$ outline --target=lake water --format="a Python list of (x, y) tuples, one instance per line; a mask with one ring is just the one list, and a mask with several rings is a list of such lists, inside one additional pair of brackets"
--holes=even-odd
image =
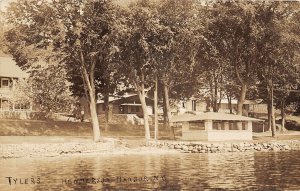
[(242, 190), (300, 190), (300, 151), (290, 151), (288, 152), (258, 152), (236, 153), (194, 154), (149, 154), (90, 156), (69, 156), (49, 158), (0, 159), (0, 190), (20, 190), (24, 191), (29, 190), (91, 190), (202, 190), (207, 189)]

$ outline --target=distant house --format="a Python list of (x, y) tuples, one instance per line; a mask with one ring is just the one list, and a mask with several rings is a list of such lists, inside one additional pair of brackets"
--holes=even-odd
[(24, 79), (30, 76), (29, 75), (29, 74), (24, 71), (23, 71), (17, 66), (15, 61), (10, 57), (0, 57), (0, 111), (31, 111), (32, 109), (32, 104), (30, 103), (19, 103), (17, 104), (12, 102), (14, 87), (15, 84), (18, 79)]
[[(109, 107), (112, 112), (112, 114), (135, 114), (141, 117), (143, 116), (143, 112), (141, 103), (139, 98), (137, 94), (126, 94), (126, 95), (119, 97), (110, 97), (109, 100)], [(154, 113), (153, 108), (154, 102), (151, 98), (147, 97), (146, 96), (146, 101), (148, 113), (150, 115)], [(105, 107), (104, 102), (105, 101), (101, 100), (97, 102), (97, 113), (100, 114), (104, 114), (105, 112)]]
[[(209, 100), (202, 99), (190, 98), (190, 99), (182, 101), (178, 101), (177, 103), (177, 107), (178, 113), (195, 112), (203, 112), (212, 111), (212, 109), (210, 106)], [(248, 116), (249, 113), (267, 113), (267, 104), (264, 104), (257, 100), (245, 100), (244, 104), (243, 105), (243, 111), (244, 115)], [(219, 109), (218, 112), (225, 113), (230, 113), (230, 105), (227, 99), (222, 99), (219, 105)], [(231, 101), (232, 109), (233, 113), (236, 113), (238, 101), (235, 99)]]
[[(109, 110), (110, 114), (115, 116), (116, 115), (120, 116), (121, 115), (132, 115), (132, 114), (136, 115), (141, 118), (143, 117), (143, 112), (141, 103), (137, 94), (128, 94), (118, 97), (109, 97)], [(89, 106), (88, 102), (84, 96), (80, 98), (80, 100), (81, 110), (84, 111), (84, 119), (91, 119)], [(96, 104), (97, 114), (100, 115), (104, 115), (105, 113), (105, 109), (104, 100), (98, 100)], [(154, 102), (151, 98), (147, 97), (146, 98), (147, 110), (149, 115), (152, 115), (154, 112), (153, 108)]]

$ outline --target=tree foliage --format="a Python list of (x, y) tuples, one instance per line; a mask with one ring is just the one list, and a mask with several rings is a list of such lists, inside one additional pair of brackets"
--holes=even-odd
[(72, 97), (72, 94), (69, 88), (70, 84), (66, 79), (66, 73), (64, 68), (58, 67), (53, 65), (41, 67), (39, 70), (35, 70), (28, 79), (20, 79), (15, 81), (13, 94), (12, 98), (14, 99), (10, 101), (12, 101), (16, 104), (30, 103), (35, 105), (35, 111), (43, 113), (46, 118), (51, 118), (53, 113), (64, 113), (71, 114), (76, 102), (76, 98)]
[(268, 102), (272, 112), (273, 105), (285, 105), (292, 103), (289, 90), (299, 88), (299, 11), (299, 3), (294, 2), (250, 1), (210, 1), (206, 3), (193, 0), (183, 1), (178, 0), (134, 1), (127, 6), (119, 7), (114, 1), (98, 0), (76, 0), (72, 1), (58, 0), (49, 1), (43, 0), (20, 0), (12, 4), (7, 12), (8, 20), (13, 26), (6, 34), (6, 38), (10, 52), (20, 66), (24, 68), (33, 67), (40, 61), (64, 64), (68, 78), (72, 85), (72, 92), (77, 95), (85, 95), (90, 104), (90, 109), (95, 134), (95, 140), (99, 138), (97, 115), (95, 106), (98, 93), (107, 96), (118, 91), (119, 84), (136, 89), (143, 107), (146, 139), (150, 138), (147, 109), (145, 101), (146, 91), (153, 87), (157, 78), (162, 86), (164, 99), (167, 122), (171, 119), (170, 106), (170, 98), (181, 99), (197, 95), (204, 89), (209, 89), (212, 106), (216, 112), (221, 99), (227, 97), (229, 101), (234, 98), (239, 98), (237, 114), (243, 114), (243, 104), (246, 98), (255, 97), (259, 94)]
[[(123, 30), (118, 27), (123, 26), (118, 23), (117, 10), (116, 6), (110, 1), (104, 1), (100, 0), (96, 1), (86, 1), (76, 0), (71, 2), (62, 0), (47, 1), (39, 0), (21, 0), (14, 3), (12, 3), (8, 11), (8, 21), (15, 25), (7, 36), (11, 53), (19, 65), (23, 66), (30, 65), (38, 60), (50, 61), (55, 61), (66, 65), (67, 72), (74, 84), (82, 84), (84, 92), (89, 103), (94, 133), (94, 140), (98, 141), (100, 138), (99, 124), (96, 112), (96, 71), (105, 68), (103, 65), (109, 63), (117, 49), (114, 43), (117, 38), (114, 37)], [(101, 76), (103, 79), (105, 72), (101, 71)], [(72, 88), (74, 90), (79, 88)]]

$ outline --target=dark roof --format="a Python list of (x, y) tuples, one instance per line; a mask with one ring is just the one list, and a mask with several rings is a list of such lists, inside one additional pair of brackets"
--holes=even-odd
[[(129, 95), (124, 95), (121, 97), (109, 97), (109, 102), (113, 102), (117, 100), (120, 100), (124, 98), (132, 97), (138, 95), (136, 94), (127, 94)], [(97, 101), (97, 105), (98, 104), (104, 103), (104, 100), (101, 100)]]
[(196, 121), (211, 120), (230, 121), (261, 121), (260, 119), (252, 118), (238, 115), (221, 113), (213, 112), (208, 112), (199, 114), (195, 115), (191, 114), (186, 114), (174, 116), (172, 117), (171, 122), (183, 122)]
[(10, 57), (0, 57), (0, 77), (10, 77), (21, 78), (25, 78), (29, 77), (29, 74), (21, 69), (21, 68), (17, 66), (16, 62)]
[[(136, 94), (128, 94), (124, 95), (120, 97), (109, 97), (109, 103), (110, 103), (120, 100), (136, 96), (139, 96)], [(104, 100), (101, 100), (97, 101), (97, 104), (101, 104), (104, 103)], [(146, 100), (147, 99), (153, 100), (152, 99), (146, 96)]]

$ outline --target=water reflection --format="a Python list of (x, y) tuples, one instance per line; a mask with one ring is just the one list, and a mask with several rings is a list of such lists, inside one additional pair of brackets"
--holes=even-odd
[[(279, 152), (265, 153), (260, 153), (259, 155), (255, 155), (255, 168), (256, 166), (255, 176), (258, 178), (255, 184), (265, 190), (274, 190), (280, 188), (287, 188), (290, 190), (299, 190), (300, 186), (300, 162), (299, 158), (300, 154), (296, 151), (292, 152), (286, 153)], [(262, 172), (268, 172), (266, 173), (260, 173)]]
[[(0, 184), (0, 190), (99, 190), (117, 190), (121, 189), (140, 190), (203, 190), (209, 188), (219, 188), (231, 190), (249, 190), (300, 189), (300, 153), (296, 151), (291, 152), (231, 153), (201, 154), (190, 154), (146, 155), (117, 155), (95, 156), (79, 156), (36, 159), (0, 159), (0, 173), (1, 177)], [(10, 185), (5, 177), (22, 178), (23, 184), (19, 183)], [(24, 184), (24, 179), (37, 178), (41, 178), (41, 184)], [(86, 180), (79, 180), (85, 178), (90, 182), (85, 183)]]

